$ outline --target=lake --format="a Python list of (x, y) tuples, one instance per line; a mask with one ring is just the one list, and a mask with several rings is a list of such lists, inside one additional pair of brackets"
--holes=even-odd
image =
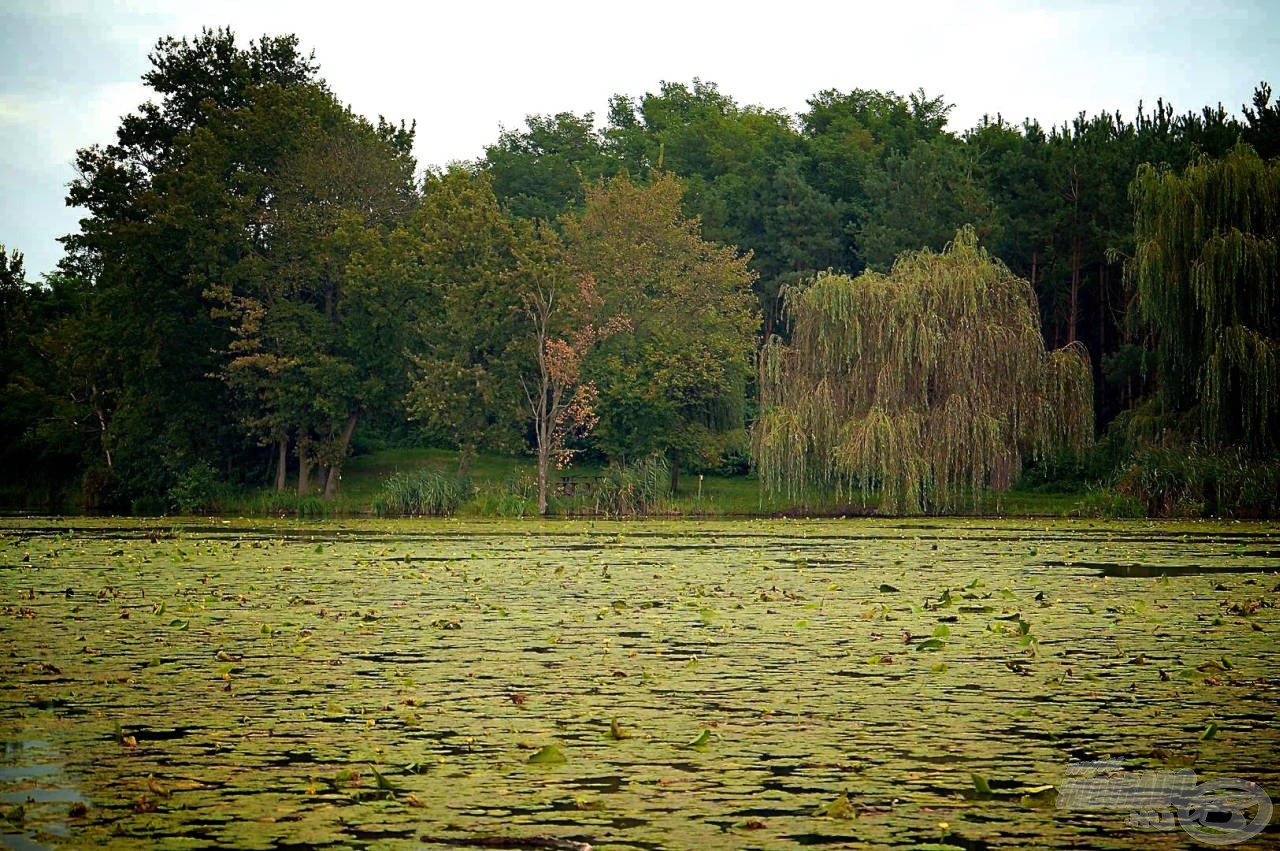
[[(14, 847), (327, 848), (524, 847), (609, 849), (846, 847), (995, 848), (1040, 844), (1060, 848), (1184, 848), (1191, 842), (1160, 784), (1227, 784), (1242, 803), (1243, 822), (1201, 828), (1204, 842), (1275, 848), (1278, 826), (1259, 833), (1263, 791), (1280, 797), (1280, 528), (1273, 524), (1014, 520), (607, 522), (124, 520), (7, 518), (0, 523), (0, 843)], [(1120, 785), (1131, 797), (1082, 803), (1081, 793)]]

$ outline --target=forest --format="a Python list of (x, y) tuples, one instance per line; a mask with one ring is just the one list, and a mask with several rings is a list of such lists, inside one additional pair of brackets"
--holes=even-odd
[(226, 489), (335, 500), (349, 458), (388, 448), (432, 447), (454, 451), (459, 478), (483, 455), (534, 459), (537, 512), (547, 513), (555, 475), (585, 461), (602, 470), (639, 470), (676, 493), (698, 474), (754, 477), (764, 493), (812, 506), (867, 500), (893, 513), (965, 510), (984, 490), (1041, 486), (1075, 494), (1096, 514), (1274, 516), (1280, 504), (1280, 107), (1263, 81), (1248, 104), (1180, 112), (1162, 101), (1049, 126), (992, 115), (957, 133), (944, 95), (832, 89), (814, 93), (801, 115), (740, 103), (709, 81), (663, 82), (654, 93), (616, 95), (596, 114), (534, 115), (501, 133), (472, 161), (423, 170), (412, 155), (417, 126), (353, 113), (292, 35), (241, 42), (228, 30), (207, 30), (197, 38), (161, 40), (144, 79), (152, 98), (121, 121), (115, 139), (80, 150), (66, 201), (84, 214), (56, 273), (28, 281), (19, 245), (0, 248), (0, 504), (10, 509), (149, 513), (197, 509)]

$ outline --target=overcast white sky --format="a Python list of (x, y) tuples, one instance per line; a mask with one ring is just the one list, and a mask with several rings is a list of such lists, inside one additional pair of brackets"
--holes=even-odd
[(24, 252), (31, 280), (53, 269), (62, 251), (55, 237), (77, 228), (78, 212), (63, 206), (76, 148), (111, 141), (120, 117), (148, 97), (139, 82), (150, 49), (161, 35), (196, 35), (202, 27), (231, 26), (245, 41), (263, 34), (296, 33), (317, 58), (333, 91), (361, 114), (418, 121), (417, 156), (424, 166), (480, 157), (501, 126), (519, 127), (526, 115), (567, 111), (605, 115), (611, 94), (640, 95), (667, 81), (710, 80), (739, 102), (799, 112), (820, 89), (872, 88), (908, 92), (921, 87), (953, 104), (951, 129), (966, 130), (986, 112), (1056, 124), (1084, 111), (1120, 110), (1126, 115), (1162, 96), (1181, 112), (1220, 102), (1237, 114), (1261, 79), (1280, 89), (1280, 2), (1261, 0), (1211, 3), (1170, 0), (1127, 2), (972, 0), (966, 3), (828, 0), (708, 2), (660, 0), (626, 3), (545, 0), (395, 3), (378, 0), (339, 3), (236, 0), (164, 2), (157, 0), (0, 0), (0, 242)]

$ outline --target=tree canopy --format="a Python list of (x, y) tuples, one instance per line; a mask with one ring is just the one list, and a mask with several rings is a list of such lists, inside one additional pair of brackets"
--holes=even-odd
[(681, 453), (697, 456), (716, 435), (745, 428), (744, 402), (756, 324), (748, 259), (732, 247), (704, 241), (698, 220), (685, 217), (681, 209), (682, 186), (670, 173), (659, 173), (644, 185), (623, 176), (588, 189), (583, 213), (564, 221), (565, 257), (574, 274), (594, 281), (609, 312), (626, 318), (632, 332), (610, 339), (585, 368), (601, 391), (599, 436), (605, 453), (613, 458), (640, 457), (659, 451), (670, 454), (675, 488)]
[(1136, 250), (1132, 267), (1141, 313), (1155, 330), (1161, 396), (1170, 411), (1196, 411), (1204, 437), (1215, 443), (1242, 442), (1255, 449), (1273, 450), (1280, 445), (1280, 161), (1263, 161), (1252, 148), (1241, 144), (1219, 161), (1205, 158), (1181, 172), (1143, 165), (1133, 186)]
[(790, 345), (774, 340), (764, 351), (761, 369), (762, 412), (755, 426), (754, 453), (763, 483), (771, 490), (799, 496), (815, 485), (845, 496), (878, 492), (882, 511), (907, 512), (953, 508), (962, 492), (976, 497), (981, 487), (1006, 488), (1017, 478), (1023, 454), (1043, 454), (1062, 444), (1080, 449), (1093, 437), (1092, 390), (1087, 356), (1077, 344), (1054, 352), (1045, 352), (1032, 289), (978, 245), (974, 230), (965, 227), (941, 254), (926, 249), (901, 255), (887, 275), (869, 271), (855, 278), (827, 273), (788, 294), (787, 308), (793, 327)]
[[(1277, 108), (1265, 82), (1236, 117), (1219, 105), (1179, 113), (1162, 100), (1131, 113), (1082, 114), (1055, 127), (990, 115), (965, 132), (952, 131), (948, 101), (937, 94), (823, 89), (800, 114), (738, 101), (709, 81), (663, 82), (650, 92), (614, 95), (605, 114), (553, 112), (501, 131), (474, 161), (420, 175), (412, 155), (416, 128), (358, 116), (337, 97), (293, 35), (243, 42), (226, 29), (160, 40), (144, 78), (150, 99), (122, 120), (113, 141), (81, 150), (67, 202), (85, 211), (57, 274), (27, 283), (13, 245), (0, 252), (0, 397), (5, 476), (35, 494), (41, 474), (88, 507), (166, 509), (184, 477), (334, 496), (347, 455), (373, 445), (459, 448), (463, 466), (480, 449), (618, 463), (665, 454), (675, 489), (681, 470), (745, 469), (751, 445), (773, 490), (884, 491), (886, 507), (933, 509), (1014, 479), (1023, 460), (1080, 441), (1155, 394), (1195, 439), (1273, 455), (1277, 422), (1275, 243)], [(536, 414), (531, 376), (562, 383), (559, 400), (578, 407)]]

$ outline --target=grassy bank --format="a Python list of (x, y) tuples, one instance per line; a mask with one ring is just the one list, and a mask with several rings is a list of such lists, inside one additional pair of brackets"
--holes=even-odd
[[(583, 463), (552, 473), (549, 513), (554, 516), (626, 516), (636, 514), (677, 517), (793, 516), (855, 516), (875, 513), (875, 496), (865, 501), (796, 500), (764, 494), (756, 477), (683, 473), (675, 495), (665, 490), (638, 509), (608, 489), (620, 487), (613, 472), (599, 464)], [(460, 463), (456, 452), (436, 449), (393, 449), (354, 457), (347, 463), (338, 498), (329, 504), (317, 498), (257, 490), (226, 497), (217, 508), (224, 514), (311, 516), (376, 514), (394, 483), (417, 477), (427, 479), (426, 486), (456, 479)], [(465, 492), (445, 513), (467, 516), (519, 517), (536, 515), (536, 468), (532, 458), (482, 454), (473, 459), (465, 479)], [(1094, 514), (1082, 494), (1035, 490), (984, 493), (976, 506), (969, 506), (968, 513), (991, 516), (1073, 516)], [(388, 513), (439, 513), (430, 511)]]

